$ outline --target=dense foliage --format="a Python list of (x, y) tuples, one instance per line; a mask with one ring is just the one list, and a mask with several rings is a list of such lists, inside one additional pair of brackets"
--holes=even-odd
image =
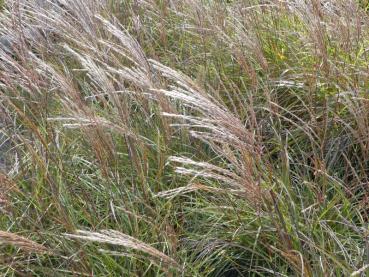
[(0, 275), (8, 276), (368, 276), (369, 272), (369, 18), (367, 1), (341, 0), (262, 0), (218, 1), (206, 0), (7, 0), (3, 5), (0, 15), (0, 110), (1, 118), (0, 173)]

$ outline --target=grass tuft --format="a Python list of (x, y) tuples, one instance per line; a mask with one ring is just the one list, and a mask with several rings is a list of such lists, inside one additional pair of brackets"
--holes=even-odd
[(369, 18), (367, 1), (345, 0), (279, 1), (275, 0), (219, 1), (175, 0), (171, 1), (61, 0), (0, 0), (0, 241), (1, 257), (0, 276), (350, 276), (365, 276), (369, 274), (368, 188), (369, 172), (369, 101)]

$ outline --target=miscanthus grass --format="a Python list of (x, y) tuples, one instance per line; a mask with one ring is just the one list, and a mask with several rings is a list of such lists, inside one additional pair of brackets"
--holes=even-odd
[(343, 0), (268, 0), (227, 1), (163, 0), (120, 1), (112, 0), (0, 0), (0, 169), (0, 275), (5, 276), (369, 276), (369, 18), (367, 1)]

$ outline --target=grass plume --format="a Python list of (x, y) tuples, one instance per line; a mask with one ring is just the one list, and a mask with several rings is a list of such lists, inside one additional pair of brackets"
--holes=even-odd
[[(367, 276), (369, 263), (368, 206), (369, 124), (368, 87), (369, 15), (366, 1), (320, 0), (174, 1), (58, 0), (8, 0), (0, 4), (0, 159), (2, 172), (0, 178), (0, 218), (2, 261), (0, 271), (2, 275), (64, 276)], [(29, 238), (36, 238), (43, 243), (39, 244)]]

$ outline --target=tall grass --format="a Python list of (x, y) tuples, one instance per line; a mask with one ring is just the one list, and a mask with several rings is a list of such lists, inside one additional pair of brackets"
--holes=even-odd
[(296, 1), (196, 1), (192, 0), (172, 1), (45, 0), (41, 1), (8, 0), (0, 13), (1, 159), (5, 161), (0, 182), (1, 274), (7, 276), (199, 276), (367, 276), (369, 265), (368, 193), (369, 115), (368, 97), (369, 79), (369, 20), (366, 1)]

